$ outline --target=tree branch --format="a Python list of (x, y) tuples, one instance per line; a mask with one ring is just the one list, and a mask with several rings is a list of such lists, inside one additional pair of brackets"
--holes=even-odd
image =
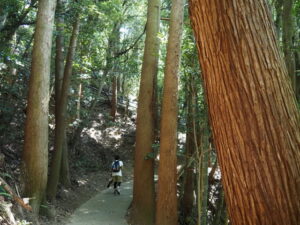
[(116, 58), (120, 56), (125, 54), (135, 46), (145, 33), (146, 29), (146, 25), (143, 31), (131, 46), (130, 46), (126, 49), (122, 51), (115, 53), (113, 58)]
[(14, 201), (15, 201), (21, 206), (26, 209), (30, 211), (32, 211), (32, 210), (31, 206), (25, 203), (22, 198), (18, 197), (6, 182), (0, 177), (0, 185), (12, 196)]

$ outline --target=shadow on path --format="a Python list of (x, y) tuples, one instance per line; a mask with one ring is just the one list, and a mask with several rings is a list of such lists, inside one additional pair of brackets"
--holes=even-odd
[(132, 199), (132, 181), (122, 183), (121, 189), (121, 195), (113, 195), (113, 189), (107, 189), (101, 192), (76, 209), (67, 225), (127, 225), (125, 218), (127, 211)]

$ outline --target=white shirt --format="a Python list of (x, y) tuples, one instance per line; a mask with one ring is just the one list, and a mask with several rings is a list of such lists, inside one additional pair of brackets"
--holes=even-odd
[[(112, 176), (122, 176), (122, 171), (123, 163), (120, 159), (119, 161), (118, 159), (120, 167), (120, 171), (118, 172), (112, 172)], [(112, 167), (113, 165), (115, 161), (112, 163)]]

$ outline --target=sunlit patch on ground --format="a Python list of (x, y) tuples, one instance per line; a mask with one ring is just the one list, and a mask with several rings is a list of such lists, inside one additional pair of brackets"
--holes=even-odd
[(86, 185), (88, 181), (86, 180), (81, 179), (79, 180), (78, 181), (79, 186), (81, 186)]
[(89, 129), (85, 129), (84, 132), (86, 132), (86, 133), (89, 137), (93, 139), (98, 143), (102, 138), (102, 132), (101, 130), (97, 130), (93, 127)]

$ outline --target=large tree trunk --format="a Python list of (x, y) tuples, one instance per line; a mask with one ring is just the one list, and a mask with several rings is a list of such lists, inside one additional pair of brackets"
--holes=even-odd
[(230, 218), (233, 224), (275, 224), (296, 225), (300, 220), (300, 152), (299, 114), (295, 102), (295, 98), (284, 63), (279, 52), (266, 0), (228, 0), (224, 1), (214, 0), (190, 0), (191, 19), (197, 43), (209, 107), (210, 118), (215, 142), (222, 173), (226, 202), (228, 206)]
[(35, 213), (38, 214), (42, 198), (46, 187), (48, 167), (48, 113), (50, 64), (53, 24), (56, 1), (52, 0), (39, 0), (38, 13), (35, 34), (32, 61), (32, 66), (29, 86), (29, 90), (27, 112), (25, 126), (25, 134), (23, 156), (23, 167), (25, 187), (25, 196), (32, 198), (30, 203)]
[(148, 0), (148, 6), (147, 19), (146, 36), (140, 85), (139, 94), (137, 117), (136, 143), (135, 152), (134, 178), (133, 197), (133, 219), (136, 225), (150, 225), (154, 224), (155, 214), (155, 201), (154, 178), (154, 159), (152, 158), (144, 159), (148, 154), (153, 153), (152, 145), (154, 138), (154, 115), (153, 108), (155, 97), (154, 89), (155, 83), (154, 84), (156, 75), (157, 77), (159, 52), (159, 41), (158, 37), (160, 16), (160, 0)]
[(158, 185), (158, 190), (156, 214), (156, 225), (173, 225), (178, 223), (177, 206), (177, 153), (177, 116), (178, 110), (177, 106), (178, 84), (178, 74), (180, 62), (180, 55), (183, 19), (184, 0), (173, 0), (172, 5), (170, 19), (169, 37), (168, 40), (166, 62), (164, 84), (163, 100), (162, 105), (160, 151), (160, 156), (158, 176), (159, 176)]
[(47, 195), (50, 201), (53, 201), (56, 195), (60, 172), (61, 166), (61, 162), (63, 145), (64, 141), (65, 126), (66, 120), (65, 122), (66, 115), (68, 95), (71, 78), (72, 72), (72, 66), (73, 60), (75, 53), (77, 41), (79, 30), (79, 16), (78, 16), (73, 26), (73, 30), (71, 38), (64, 72), (63, 84), (62, 85), (61, 94), (59, 100), (59, 109), (57, 122), (55, 132), (55, 140), (53, 158), (51, 163), (51, 167), (49, 179), (47, 189)]

